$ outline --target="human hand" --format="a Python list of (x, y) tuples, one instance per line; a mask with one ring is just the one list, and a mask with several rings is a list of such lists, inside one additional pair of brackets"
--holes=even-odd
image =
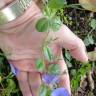
[[(56, 32), (51, 32), (48, 34), (45, 31), (45, 33), (41, 33), (36, 30), (35, 26), (37, 21), (43, 16), (40, 10), (36, 5), (34, 2), (33, 2), (31, 7), (26, 11), (24, 15), (11, 22), (0, 27), (1, 36), (0, 41), (0, 46), (5, 54), (9, 53), (9, 55), (6, 55), (6, 56), (9, 61), (9, 63), (13, 65), (19, 72), (16, 76), (18, 80), (20, 88), (23, 94), (23, 96), (39, 96), (39, 90), (41, 83), (41, 75), (38, 71), (35, 65), (35, 60), (39, 58), (42, 58), (42, 44), (43, 44), (46, 37), (48, 35), (47, 40), (48, 38), (53, 38), (53, 39), (57, 38), (56, 40), (52, 41), (49, 45), (53, 52), (54, 56), (59, 56), (61, 59), (57, 61), (57, 64), (59, 64), (61, 72), (61, 73), (65, 71), (67, 68), (66, 64), (63, 58), (62, 52), (62, 48), (64, 48), (70, 51), (71, 55), (78, 60), (85, 62), (88, 60), (84, 44), (81, 39), (80, 39), (74, 34), (70, 30), (67, 26), (62, 24), (61, 29)], [(70, 86), (70, 82), (68, 73), (66, 74), (64, 74), (60, 79), (60, 81), (59, 86), (67, 89), (69, 93), (71, 93)], [(46, 60), (46, 65), (47, 65), (51, 62), (47, 62)]]

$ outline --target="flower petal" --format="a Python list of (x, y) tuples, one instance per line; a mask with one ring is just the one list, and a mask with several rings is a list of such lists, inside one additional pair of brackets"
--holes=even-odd
[(46, 84), (52, 84), (57, 83), (59, 79), (58, 75), (45, 74), (43, 74), (42, 77), (42, 81)]
[(19, 71), (17, 68), (16, 68), (11, 64), (10, 63), (11, 71), (15, 76), (18, 75)]
[(61, 87), (56, 89), (55, 89), (52, 91), (51, 96), (70, 96), (68, 92), (65, 88)]

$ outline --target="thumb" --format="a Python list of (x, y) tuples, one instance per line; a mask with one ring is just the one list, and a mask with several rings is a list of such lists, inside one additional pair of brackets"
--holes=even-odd
[(88, 58), (85, 45), (84, 44), (82, 40), (81, 39), (76, 41), (78, 41), (78, 42), (75, 48), (74, 48), (70, 50), (70, 54), (71, 54), (73, 58), (75, 58), (80, 61), (84, 62), (88, 62)]
[[(73, 57), (74, 58), (78, 60), (83, 62), (87, 62), (88, 60), (88, 58), (86, 52), (86, 48), (82, 40), (78, 37), (65, 25), (64, 24), (61, 28), (59, 34), (58, 32), (58, 36), (60, 36), (61, 46), (67, 50), (69, 50), (71, 54)], [(61, 34), (63, 35), (60, 35)]]

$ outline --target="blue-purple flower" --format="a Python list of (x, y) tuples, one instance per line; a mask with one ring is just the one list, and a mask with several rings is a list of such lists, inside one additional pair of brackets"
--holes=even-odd
[(11, 64), (10, 63), (11, 71), (15, 76), (18, 75), (19, 71), (17, 68), (16, 68)]
[(46, 84), (53, 84), (58, 82), (59, 80), (59, 76), (57, 75), (47, 74), (43, 74), (42, 77), (42, 81)]
[(55, 89), (52, 91), (51, 96), (70, 96), (68, 92), (65, 88), (61, 87), (56, 89)]

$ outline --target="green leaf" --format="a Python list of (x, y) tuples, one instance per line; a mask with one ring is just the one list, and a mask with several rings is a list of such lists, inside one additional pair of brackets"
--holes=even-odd
[(95, 43), (93, 38), (92, 35), (87, 35), (84, 40), (85, 45), (88, 46), (90, 44), (94, 44)]
[(47, 6), (45, 6), (43, 10), (43, 14), (46, 16), (50, 17), (51, 12), (49, 7)]
[(70, 62), (69, 60), (65, 58), (65, 61), (68, 67), (69, 68), (73, 67), (72, 66), (71, 60)]
[(40, 95), (38, 96), (46, 96), (47, 92), (47, 88), (43, 83), (40, 88), (40, 94), (39, 92)]
[(50, 26), (53, 31), (58, 31), (60, 28), (62, 24), (62, 23), (59, 17), (54, 17), (53, 19), (52, 17), (50, 24), (51, 22)]
[(39, 59), (37, 59), (36, 62), (36, 69), (37, 67), (38, 71), (42, 72), (43, 70), (44, 72), (45, 66), (43, 62), (43, 60)]
[(83, 76), (87, 73), (86, 72), (85, 68), (81, 68), (79, 71), (82, 76)]
[(94, 19), (92, 19), (91, 22), (90, 27), (91, 25), (92, 29), (95, 29), (96, 31), (96, 20)]
[(50, 64), (48, 67), (48, 72), (49, 74), (53, 74), (57, 75), (60, 74), (60, 68), (58, 64)]
[(73, 79), (72, 78), (71, 83), (72, 91), (76, 91), (79, 85), (79, 83), (77, 79), (77, 78)]
[(38, 20), (36, 24), (36, 29), (40, 32), (47, 32), (49, 27), (49, 20), (46, 18), (42, 18)]
[(50, 95), (52, 92), (52, 90), (48, 88), (47, 91), (47, 92), (46, 96), (50, 96)]
[(67, 50), (65, 53), (66, 60), (67, 59), (69, 61), (73, 60), (72, 59), (70, 54)]
[(53, 60), (53, 56), (52, 51), (48, 46), (44, 46), (43, 49), (44, 54), (45, 58), (49, 61), (52, 61)]
[(55, 16), (57, 11), (56, 10), (52, 10), (47, 6), (45, 6), (43, 10), (43, 14), (46, 16), (48, 17), (46, 18), (51, 18)]
[(1, 94), (3, 95), (1, 96), (10, 96), (11, 93), (14, 93), (12, 92), (16, 90), (16, 85), (14, 81), (15, 80), (9, 79), (7, 79), (7, 88), (6, 86), (5, 90), (3, 90)]
[(85, 63), (83, 63), (79, 70), (75, 73), (77, 74), (74, 74), (74, 76), (71, 81), (71, 86), (73, 91), (77, 90), (77, 89), (79, 86), (80, 81), (81, 77), (85, 75), (86, 73), (90, 71), (92, 67), (91, 68), (91, 64), (87, 63), (83, 64)]
[(65, 4), (66, 5), (67, 4), (66, 0), (51, 0), (48, 2), (49, 8), (58, 10), (59, 9), (63, 8)]
[(75, 76), (76, 72), (76, 69), (72, 69), (71, 71), (71, 75), (74, 76)]
[(16, 87), (15, 82), (11, 79), (7, 79), (8, 86), (6, 87), (9, 89), (15, 89)]

